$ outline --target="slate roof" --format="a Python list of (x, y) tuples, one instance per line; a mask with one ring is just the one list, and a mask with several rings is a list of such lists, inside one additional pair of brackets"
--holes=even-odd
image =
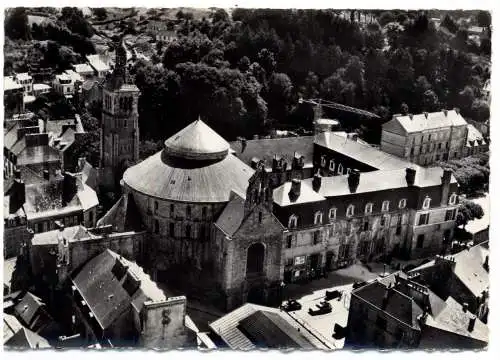
[(482, 292), (489, 288), (489, 274), (483, 266), (486, 258), (489, 254), (489, 250), (480, 245), (476, 245), (468, 250), (464, 250), (454, 255), (453, 256), (456, 264), (454, 269), (454, 273), (461, 282), (477, 297), (482, 295)]
[(287, 206), (291, 205), (322, 201), (326, 198), (313, 190), (312, 187), (302, 181), (301, 180), (301, 185), (300, 194), (298, 198), (291, 199), (289, 194), (291, 187), (292, 182), (287, 182), (283, 184), (277, 188), (273, 190), (273, 199), (274, 203), (280, 206)]
[(224, 158), (227, 154), (229, 149), (229, 144), (218, 134), (202, 121), (199, 119), (186, 127), (175, 134), (165, 141), (165, 148), (169, 155), (179, 157), (183, 159), (197, 160), (218, 159)]
[(266, 169), (271, 169), (273, 156), (277, 155), (285, 159), (287, 163), (287, 169), (291, 169), (294, 152), (304, 156), (304, 167), (313, 167), (314, 136), (301, 136), (299, 137), (291, 137), (271, 139), (245, 140), (247, 145), (243, 146), (241, 141), (234, 141), (230, 143), (231, 148), (236, 156), (245, 163), (249, 165), (254, 158), (265, 161)]
[(50, 345), (46, 339), (24, 327), (16, 333), (5, 342), (4, 345), (5, 347), (10, 348), (26, 349), (28, 348), (33, 349), (37, 349), (50, 348)]
[(463, 118), (460, 113), (454, 110), (448, 110), (445, 115), (444, 111), (428, 113), (417, 114), (413, 115), (397, 116), (391, 121), (395, 121), (399, 123), (407, 133), (417, 132), (447, 127), (458, 126), (466, 126), (467, 122)]
[(10, 314), (8, 314), (4, 312), (3, 317), (3, 341), (4, 343), (10, 339), (13, 335), (20, 331), (23, 327), (22, 325), (16, 317)]
[(113, 206), (97, 223), (97, 227), (111, 225), (114, 231), (120, 232), (129, 231), (139, 231), (145, 228), (144, 227), (141, 215), (132, 194), (123, 194), (120, 198)]
[(332, 132), (324, 132), (315, 136), (314, 142), (318, 145), (329, 149), (344, 155), (379, 170), (389, 170), (406, 168), (410, 166), (419, 167), (410, 162), (382, 151), (374, 147), (345, 137)]
[(475, 128), (472, 124), (467, 124), (468, 133), (466, 146), (469, 147), (474, 146), (483, 145), (486, 143), (485, 142), (484, 138), (479, 130)]
[(176, 201), (200, 203), (207, 203), (228, 202), (231, 190), (241, 193), (246, 193), (248, 182), (254, 171), (233, 155), (227, 155), (224, 159), (214, 162), (198, 162), (194, 163), (185, 161), (177, 162), (169, 158), (165, 151), (160, 151), (138, 164), (127, 169), (123, 176), (124, 183), (132, 189), (141, 193), (154, 197)]
[(234, 192), (232, 195), (233, 196), (217, 219), (215, 225), (223, 231), (226, 235), (231, 236), (237, 231), (241, 224), (243, 220), (244, 216), (244, 207), (245, 199)]
[(110, 70), (109, 63), (109, 59), (106, 59), (102, 56), (97, 54), (95, 55), (87, 55), (86, 58), (90, 65), (97, 71), (108, 71)]
[(317, 338), (305, 329), (303, 325), (299, 324), (288, 315), (278, 309), (248, 303), (215, 321), (208, 325), (232, 350), (252, 350), (258, 348), (264, 341), (268, 347), (291, 347), (309, 349), (315, 348), (320, 349), (330, 349)]
[(6, 91), (18, 89), (22, 89), (24, 87), (15, 81), (13, 76), (5, 76), (4, 79), (4, 91)]
[(37, 313), (44, 305), (40, 298), (37, 297), (28, 291), (21, 300), (15, 307), (15, 312), (22, 320), (27, 326), (31, 326), (35, 317)]
[[(136, 264), (122, 258), (111, 250), (107, 249), (87, 262), (80, 271), (73, 275), (72, 280), (73, 284), (84, 300), (103, 330), (109, 328), (123, 313), (128, 311), (133, 307), (139, 314), (145, 301), (162, 301), (167, 299), (163, 293), (142, 269)], [(117, 277), (115, 272), (117, 261), (128, 267), (125, 274)], [(130, 284), (136, 280), (140, 280), (139, 287), (134, 289)]]
[(19, 154), (18, 156), (17, 163), (19, 166), (32, 164), (36, 164), (60, 161), (60, 156), (58, 151), (47, 145), (43, 145), (41, 146), (23, 147), (22, 151), (15, 151)]
[(73, 65), (75, 72), (80, 73), (93, 73), (94, 71), (94, 70), (89, 64), (83, 63), (81, 64), (77, 64)]

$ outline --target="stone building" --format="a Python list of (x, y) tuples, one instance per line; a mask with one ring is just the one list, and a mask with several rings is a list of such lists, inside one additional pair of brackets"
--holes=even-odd
[(285, 281), (295, 281), (321, 271), (335, 269), (352, 263), (357, 259), (370, 260), (386, 256), (399, 256), (409, 258), (418, 258), (446, 251), (451, 244), (458, 204), (457, 197), (458, 185), (450, 172), (440, 168), (418, 169), (409, 169), (378, 171), (363, 173), (353, 170), (347, 175), (322, 178), (318, 173), (311, 179), (288, 182), (274, 190), (274, 213), (289, 230), (284, 243)]
[(349, 348), (395, 348), (410, 349), (414, 348), (433, 349), (460, 349), (483, 348), (488, 344), (488, 327), (473, 315), (466, 307), (461, 305), (451, 297), (444, 301), (426, 287), (414, 281), (412, 276), (399, 272), (380, 279), (354, 290), (351, 295), (345, 345)]
[(383, 125), (382, 129), (381, 146), (381, 150), (408, 160), (421, 165), (430, 165), (438, 161), (445, 161), (460, 158), (466, 155), (465, 150), (467, 143), (468, 132), (467, 123), (457, 110), (444, 110), (440, 112), (402, 115), (398, 114), (394, 115), (393, 119)]
[(105, 81), (102, 91), (102, 111), (100, 156), (103, 173), (101, 180), (104, 186), (114, 189), (119, 188), (118, 184), (123, 172), (127, 166), (135, 163), (139, 158), (138, 100), (140, 93), (136, 85), (131, 84), (126, 66), (127, 56), (124, 43), (120, 41), (116, 49), (116, 65), (114, 71)]
[(74, 312), (76, 316), (75, 327), (90, 344), (97, 342), (104, 347), (139, 347), (153, 349), (164, 349), (193, 348), (197, 347), (196, 331), (188, 327), (188, 317), (186, 313), (186, 300), (184, 296), (167, 298), (163, 292), (138, 265), (107, 249), (85, 263), (82, 268), (71, 276), (71, 294)]

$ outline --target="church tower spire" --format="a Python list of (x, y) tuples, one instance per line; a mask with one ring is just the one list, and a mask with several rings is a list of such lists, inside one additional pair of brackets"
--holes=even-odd
[(138, 100), (140, 92), (136, 85), (130, 81), (127, 68), (127, 50), (122, 36), (115, 42), (115, 67), (112, 74), (106, 80), (103, 87), (103, 100), (101, 130), (101, 147), (100, 152), (101, 166), (103, 173), (102, 179), (105, 186), (115, 190), (122, 174), (126, 167), (138, 161), (139, 156)]

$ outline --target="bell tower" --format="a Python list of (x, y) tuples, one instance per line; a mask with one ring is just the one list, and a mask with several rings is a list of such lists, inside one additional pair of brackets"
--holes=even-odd
[(119, 39), (115, 46), (116, 52), (115, 67), (113, 72), (106, 80), (103, 86), (103, 98), (101, 129), (100, 166), (103, 170), (103, 183), (108, 187), (115, 188), (126, 166), (137, 162), (139, 158), (139, 137), (138, 114), (138, 100), (140, 92), (136, 85), (131, 83), (127, 69), (127, 52), (123, 40)]

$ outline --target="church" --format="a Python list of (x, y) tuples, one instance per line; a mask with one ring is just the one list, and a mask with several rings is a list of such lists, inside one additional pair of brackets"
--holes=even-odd
[[(245, 303), (278, 304), (282, 298), (283, 284), (310, 279), (315, 275), (351, 264), (358, 259), (371, 261), (388, 256), (413, 258), (445, 253), (451, 244), (458, 204), (458, 184), (451, 172), (440, 168), (424, 168), (395, 157), (352, 138), (344, 138), (326, 128), (312, 136), (289, 138), (253, 140), (231, 145), (200, 119), (195, 121), (166, 140), (163, 150), (138, 163), (139, 130), (137, 106), (140, 93), (138, 88), (130, 83), (125, 64), (126, 51), (122, 44), (117, 49), (116, 69), (103, 88), (103, 101), (101, 159), (105, 182), (111, 187), (119, 183), (123, 197), (98, 221), (98, 226), (110, 226), (117, 232), (145, 230), (146, 234), (140, 247), (144, 265), (155, 281), (171, 283), (228, 311)], [(291, 168), (280, 163), (290, 158)], [(250, 150), (253, 154), (251, 159), (246, 159)], [(267, 163), (265, 159), (272, 159), (272, 167)]]

